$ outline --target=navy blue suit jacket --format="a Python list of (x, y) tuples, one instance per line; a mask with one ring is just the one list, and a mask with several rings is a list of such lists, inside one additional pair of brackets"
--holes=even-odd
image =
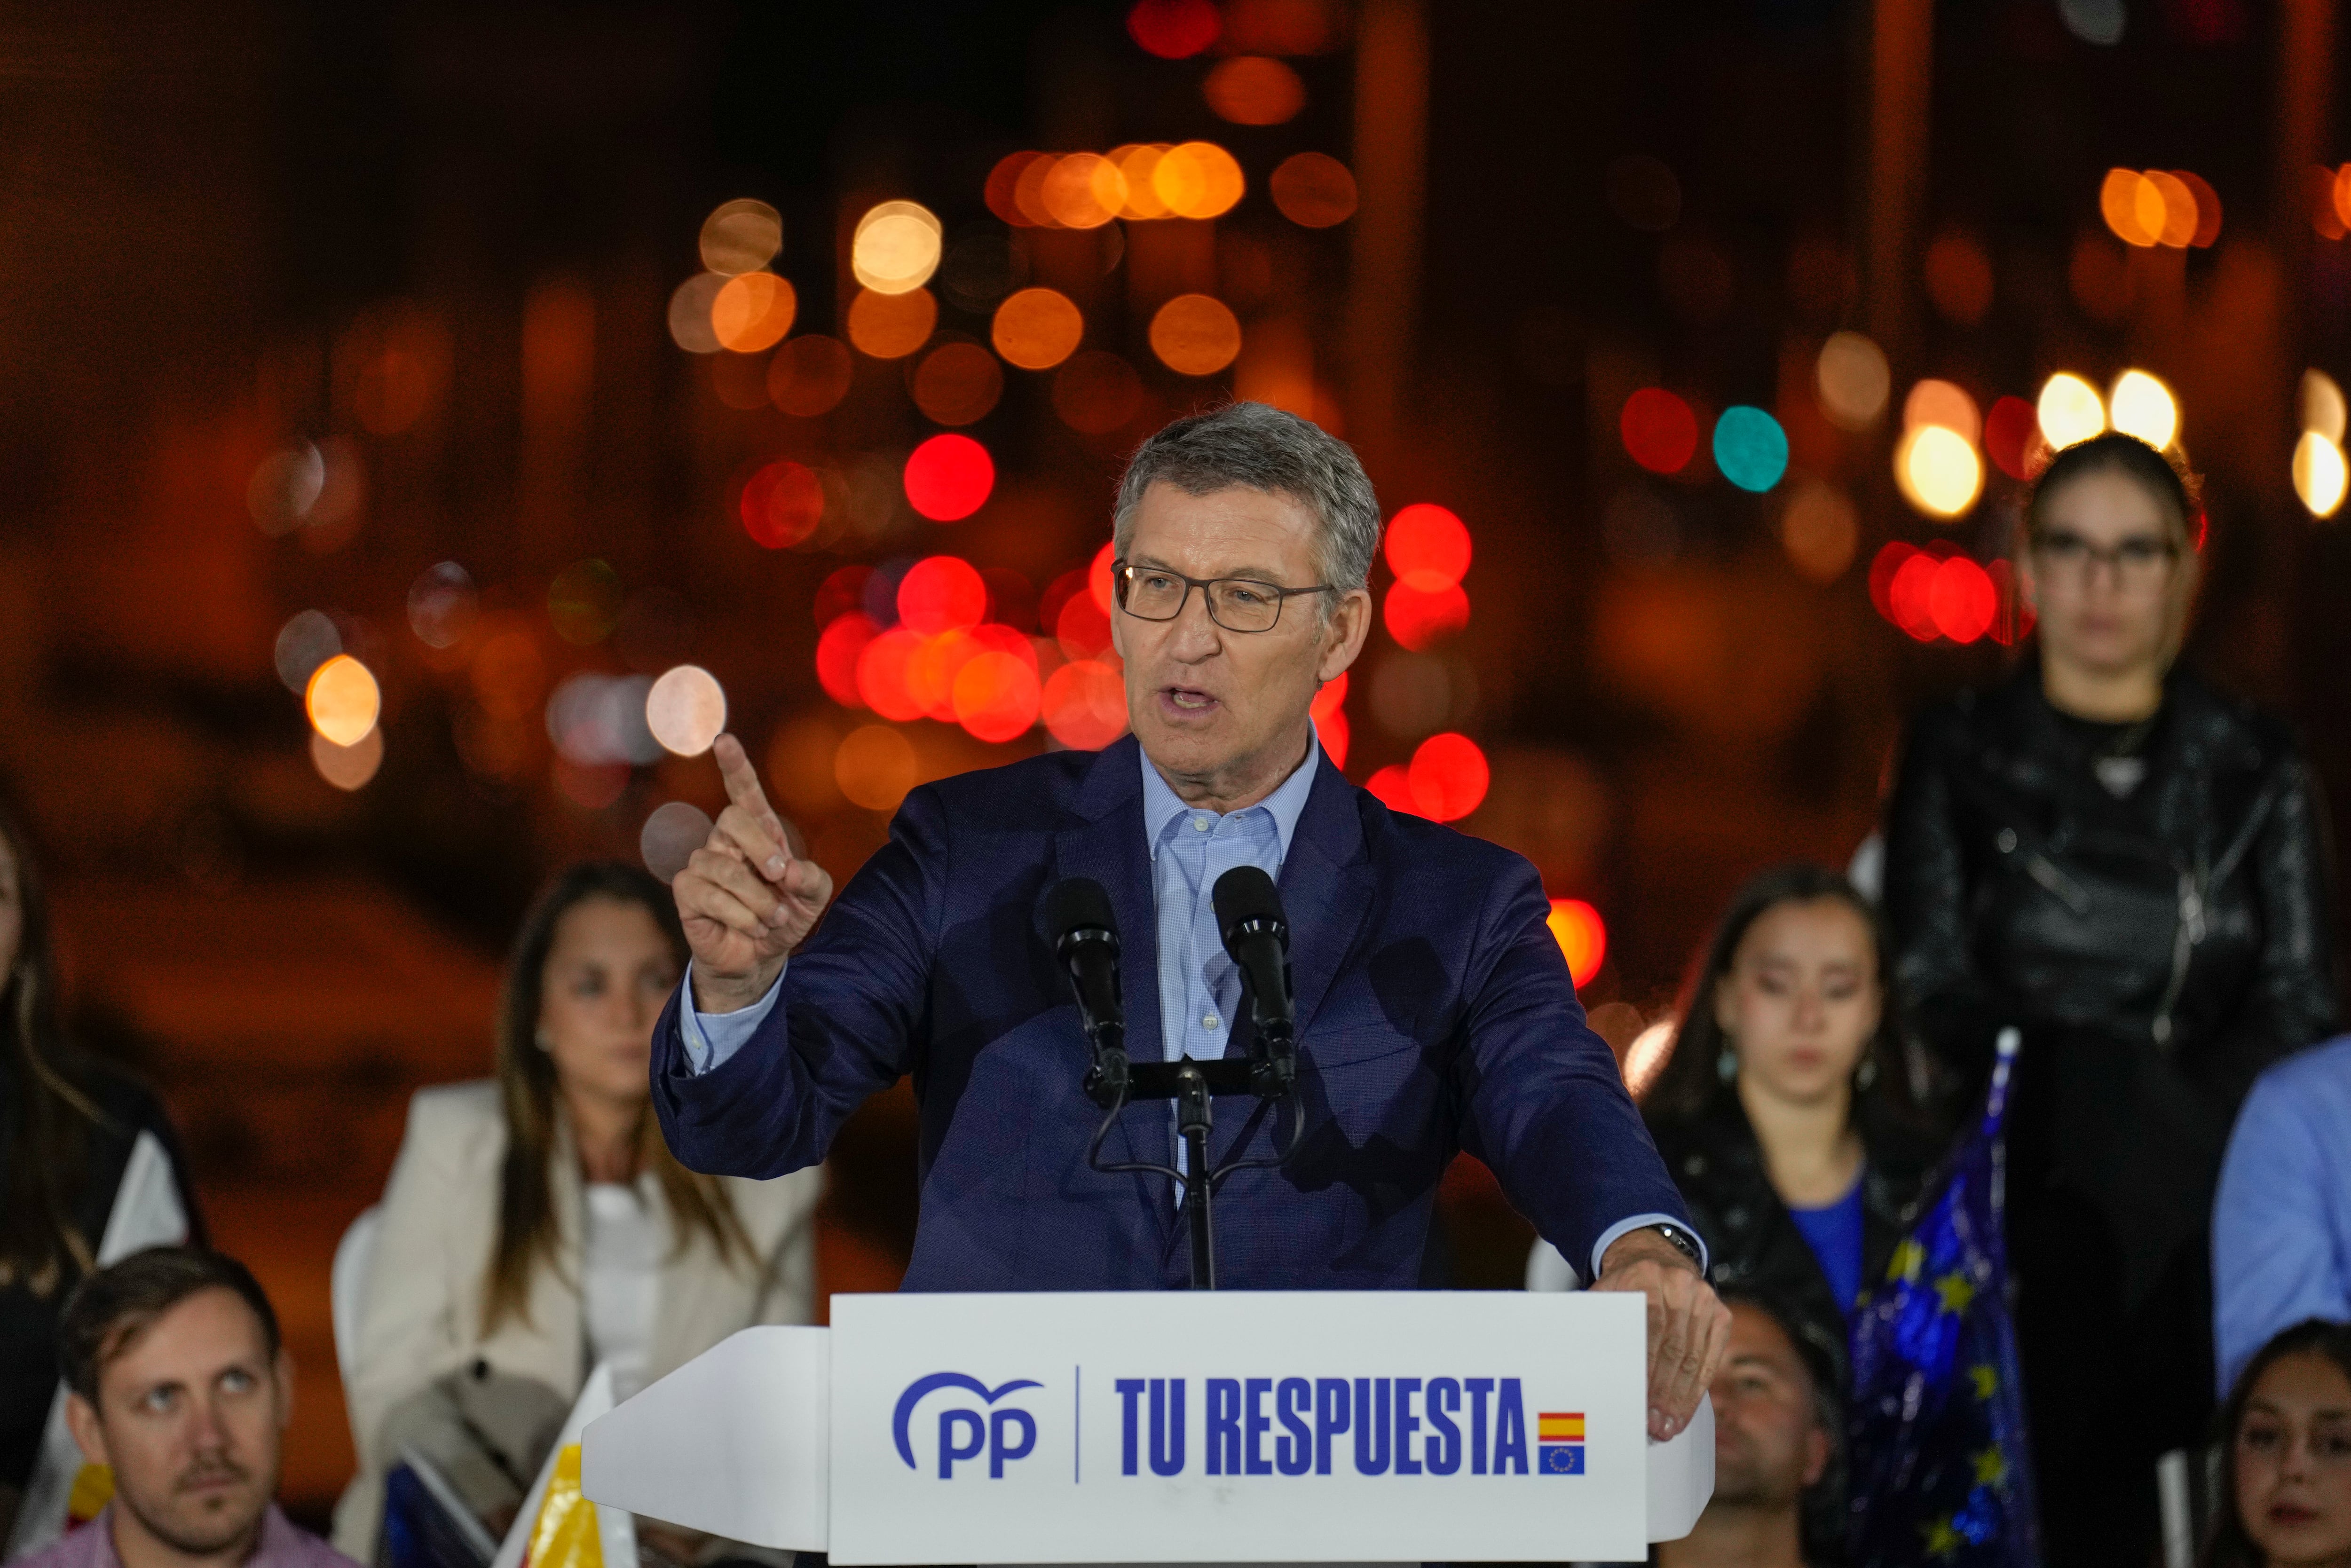
[[(1189, 1257), (1165, 1176), (1096, 1174), (1085, 1155), (1101, 1113), (1080, 1092), (1090, 1052), (1040, 920), (1041, 896), (1059, 878), (1090, 876), (1107, 888), (1118, 915), (1129, 1051), (1138, 1061), (1162, 1059), (1155, 909), (1135, 740), (1129, 736), (1098, 754), (1053, 753), (918, 788), (906, 798), (887, 843), (850, 883), (788, 968), (778, 1003), (738, 1052), (707, 1074), (690, 1073), (674, 996), (654, 1035), (653, 1103), (671, 1149), (691, 1169), (768, 1178), (821, 1161), (839, 1127), (866, 1098), (911, 1072), (920, 1110), (919, 1223), (905, 1289), (972, 1291), (1182, 1288)], [(1513, 852), (1384, 807), (1322, 758), (1278, 881), (1290, 922), (1306, 1132), (1286, 1168), (1238, 1173), (1217, 1190), (1218, 1282), (1235, 1288), (1390, 1288), (1444, 1283), (1427, 1260), (1433, 1201), (1447, 1164), (1464, 1148), (1492, 1166), (1511, 1201), (1581, 1269), (1609, 1226), (1639, 1213), (1686, 1214), (1605, 1045), (1585, 1026), (1533, 866)], [(1103, 1145), (1106, 1157), (1171, 1161), (1172, 1112), (1161, 1100), (1130, 1105)], [(1246, 1097), (1217, 1100), (1215, 1155), (1270, 1152), (1273, 1121)]]

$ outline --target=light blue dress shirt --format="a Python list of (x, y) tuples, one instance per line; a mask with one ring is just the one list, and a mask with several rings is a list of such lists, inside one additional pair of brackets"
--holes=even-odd
[(2286, 1057), (2261, 1075), (2244, 1102), (2231, 1137), (2220, 1179), (2211, 1228), (2218, 1380), (2223, 1398), (2244, 1364), (2273, 1335), (2307, 1319), (2351, 1320), (2351, 1034)]
[[(1296, 828), (1311, 794), (1321, 755), (1319, 732), (1311, 735), (1305, 757), (1283, 783), (1256, 805), (1222, 814), (1186, 806), (1139, 747), (1144, 822), (1153, 861), (1162, 1036), (1165, 1061), (1221, 1059), (1241, 995), (1240, 975), (1223, 946), (1214, 912), (1213, 891), (1218, 878), (1236, 866), (1255, 865), (1278, 881)], [(697, 1075), (722, 1064), (738, 1051), (773, 1009), (783, 985), (782, 975), (759, 1001), (735, 1012), (713, 1015), (688, 1006), (680, 1010), (687, 1059)], [(1596, 1242), (1585, 1281), (1596, 1277), (1607, 1249), (1619, 1237), (1637, 1228), (1677, 1221), (1666, 1214), (1643, 1214), (1612, 1225)], [(692, 971), (689, 964), (684, 995), (692, 998)]]

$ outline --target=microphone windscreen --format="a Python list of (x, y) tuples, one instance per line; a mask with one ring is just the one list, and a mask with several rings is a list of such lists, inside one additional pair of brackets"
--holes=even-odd
[(1274, 881), (1261, 869), (1252, 865), (1236, 866), (1220, 876), (1213, 888), (1213, 901), (1219, 933), (1229, 946), (1236, 925), (1248, 921), (1269, 921), (1286, 931), (1286, 917)]
[(1045, 921), (1052, 941), (1057, 947), (1073, 930), (1100, 929), (1115, 936), (1117, 927), (1109, 895), (1099, 882), (1090, 878), (1071, 878), (1061, 881), (1049, 891), (1044, 906)]

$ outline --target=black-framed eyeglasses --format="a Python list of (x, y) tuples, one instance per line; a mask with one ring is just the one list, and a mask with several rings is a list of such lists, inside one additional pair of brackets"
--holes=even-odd
[(2058, 529), (2039, 533), (2032, 540), (2032, 549), (2048, 570), (2087, 575), (2097, 567), (2110, 567), (2119, 580), (2135, 583), (2147, 583), (2169, 566), (2179, 554), (2178, 545), (2169, 540), (2141, 536), (2123, 539), (2110, 546), (2099, 546), (2069, 530)]
[(1202, 590), (1210, 618), (1224, 630), (1245, 633), (1268, 632), (1278, 623), (1283, 601), (1289, 598), (1336, 591), (1332, 584), (1294, 589), (1243, 578), (1194, 579), (1164, 568), (1138, 566), (1122, 560), (1112, 563), (1114, 596), (1120, 608), (1136, 618), (1155, 622), (1173, 621), (1182, 613), (1193, 588)]

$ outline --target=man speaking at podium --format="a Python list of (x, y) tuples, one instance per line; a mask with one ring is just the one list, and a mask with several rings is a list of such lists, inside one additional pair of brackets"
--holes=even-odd
[[(1650, 1304), (1650, 1431), (1662, 1439), (1685, 1427), (1726, 1345), (1729, 1316), (1702, 1280), (1703, 1250), (1604, 1045), (1585, 1025), (1534, 868), (1514, 852), (1384, 807), (1322, 755), (1309, 716), (1315, 692), (1358, 656), (1374, 614), (1366, 582), (1382, 527), (1376, 498), (1352, 450), (1309, 422), (1248, 402), (1175, 422), (1140, 446), (1123, 478), (1114, 512), (1113, 624), (1133, 734), (1098, 753), (1055, 752), (914, 789), (878, 851), (829, 911), (830, 875), (793, 854), (738, 742), (722, 736), (716, 753), (732, 801), (674, 884), (693, 960), (654, 1036), (653, 1101), (671, 1149), (695, 1170), (764, 1179), (817, 1163), (861, 1102), (911, 1072), (920, 1110), (920, 1218), (905, 1289), (977, 1291), (1175, 1289), (1186, 1281), (1186, 1234), (1168, 1181), (1092, 1169), (1088, 1148), (1103, 1114), (1082, 1089), (1090, 1046), (1040, 906), (1064, 878), (1099, 882), (1115, 915), (1128, 1050), (1136, 1062), (1225, 1058), (1242, 986), (1221, 941), (1211, 890), (1231, 868), (1251, 864), (1274, 877), (1287, 917), (1302, 1133), (1290, 1149), (1280, 1114), (1222, 1117), (1214, 1155), (1288, 1154), (1279, 1167), (1240, 1170), (1217, 1189), (1219, 1282), (1246, 1289), (1410, 1288), (1427, 1283), (1432, 1204), (1447, 1162), (1465, 1148), (1494, 1169), (1510, 1200), (1596, 1289), (1643, 1292)], [(1106, 1155), (1174, 1164), (1176, 1118), (1165, 1101), (1136, 1100), (1110, 1130)]]

